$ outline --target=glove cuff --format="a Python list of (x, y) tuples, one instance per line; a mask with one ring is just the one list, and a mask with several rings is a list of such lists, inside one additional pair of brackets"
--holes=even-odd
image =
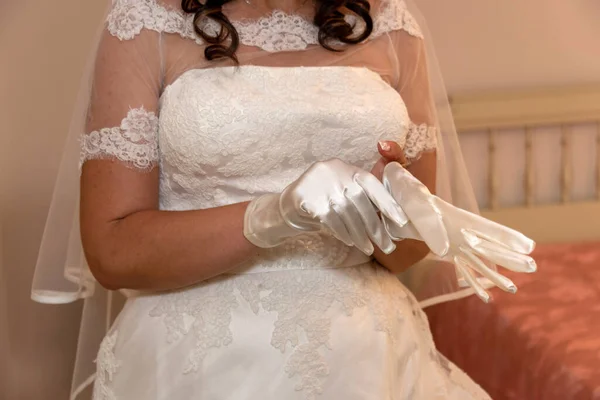
[(279, 202), (280, 194), (266, 194), (251, 201), (246, 210), (244, 218), (244, 236), (254, 245), (261, 248), (270, 248), (278, 246), (287, 238), (298, 234), (298, 232), (288, 225), (285, 221), (280, 212)]

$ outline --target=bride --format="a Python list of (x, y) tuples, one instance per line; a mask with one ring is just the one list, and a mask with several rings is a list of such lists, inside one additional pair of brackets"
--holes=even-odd
[[(66, 210), (63, 214), (51, 212), (38, 262), (33, 294), (35, 300), (58, 303), (87, 297), (85, 322), (104, 323), (91, 307), (112, 298), (94, 284), (126, 294), (124, 307), (97, 348), (96, 373), (74, 384), (73, 398), (94, 379), (93, 399), (298, 399), (488, 399), (485, 392), (436, 351), (424, 315), (415, 296), (395, 276), (434, 252), (436, 265), (425, 286), (440, 284), (446, 296), (467, 285), (486, 301), (490, 299), (485, 289), (493, 284), (514, 292), (514, 284), (490, 267), (493, 262), (517, 271), (532, 272), (536, 264), (527, 256), (534, 244), (518, 233), (460, 209), (433, 194), (447, 177), (438, 175), (449, 139), (440, 132), (432, 98), (423, 32), (402, 0), (206, 0), (114, 0), (100, 37), (85, 105), (85, 133), (80, 140), (80, 189), (73, 173), (58, 183), (54, 206)], [(70, 293), (56, 276), (59, 263), (67, 279), (78, 287)], [(58, 218), (79, 207), (79, 218)], [(80, 192), (80, 201), (69, 200), (61, 194)]]

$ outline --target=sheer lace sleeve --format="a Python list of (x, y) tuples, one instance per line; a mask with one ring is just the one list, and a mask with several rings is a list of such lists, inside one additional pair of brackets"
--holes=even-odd
[(159, 44), (159, 33), (145, 29), (130, 38), (120, 37), (111, 32), (109, 23), (99, 46), (93, 79), (91, 96), (85, 132), (80, 141), (81, 145), (80, 166), (91, 159), (106, 159), (120, 162), (132, 168), (148, 171), (158, 163), (158, 144), (157, 139), (158, 123), (157, 112), (160, 87), (161, 65)]
[(418, 159), (422, 153), (436, 150), (437, 144), (437, 134), (435, 108), (431, 94), (425, 46), (422, 38), (408, 34), (406, 31), (395, 31), (394, 36), (396, 52), (399, 64), (399, 78), (397, 84), (397, 89), (406, 104), (410, 119), (408, 133), (403, 147), (406, 157), (413, 162)]

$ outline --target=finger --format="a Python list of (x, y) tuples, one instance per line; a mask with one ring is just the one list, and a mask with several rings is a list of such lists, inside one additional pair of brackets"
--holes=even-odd
[[(316, 209), (306, 202), (302, 202), (299, 207), (301, 212), (299, 213), (302, 220), (302, 225), (310, 226), (314, 226), (315, 230), (322, 229), (330, 233), (339, 240), (343, 242), (348, 246), (353, 246), (354, 244), (343, 222), (339, 218), (336, 213), (332, 212), (329, 207), (317, 211)], [(306, 230), (301, 226), (294, 225), (291, 226), (299, 230)]]
[(347, 229), (345, 224), (340, 217), (336, 212), (330, 212), (326, 213), (319, 218), (321, 223), (332, 233), (334, 237), (346, 244), (348, 246), (354, 246), (354, 242), (350, 234)]
[(392, 196), (385, 188), (382, 183), (377, 180), (374, 175), (364, 172), (366, 173), (357, 173), (354, 177), (354, 182), (358, 184), (364, 191), (368, 197), (382, 214), (386, 216), (399, 226), (404, 226), (408, 221), (408, 217)]
[(477, 257), (468, 250), (461, 247), (460, 250), (462, 253), (468, 260), (471, 268), (478, 272), (480, 274), (488, 279), (498, 287), (503, 290), (512, 294), (516, 293), (517, 289), (516, 285), (509, 279), (490, 268)]
[(406, 169), (396, 162), (391, 162), (386, 164), (384, 171), (384, 185), (389, 191), (393, 191), (395, 196), (399, 196), (400, 199), (404, 193), (404, 192), (409, 191), (411, 195), (416, 194), (422, 197), (427, 196), (433, 196), (427, 187), (415, 177)]
[(535, 261), (532, 257), (513, 251), (505, 246), (479, 238), (479, 232), (475, 235), (472, 231), (464, 230), (463, 235), (470, 245), (471, 249), (484, 258), (489, 260), (494, 263), (512, 271), (526, 273), (534, 273), (537, 269), (537, 265)]
[(420, 205), (415, 202), (407, 202), (406, 212), (414, 228), (433, 253), (443, 258), (448, 253), (450, 246), (450, 242), (442, 217), (436, 212), (430, 208), (425, 204)]
[[(302, 201), (299, 207), (299, 211), (298, 216), (301, 224), (293, 224), (293, 228), (300, 230), (318, 230), (320, 227), (319, 219), (318, 217), (319, 213), (315, 211), (311, 204), (307, 203), (306, 201)], [(286, 223), (291, 224), (288, 218), (286, 218)], [(308, 229), (304, 228), (306, 227), (311, 227)]]
[(387, 189), (398, 202), (406, 214), (423, 241), (427, 244), (431, 251), (435, 254), (442, 257), (446, 255), (450, 245), (448, 236), (441, 213), (431, 200), (432, 196), (426, 187), (415, 179), (412, 175), (397, 163), (390, 163), (385, 167), (383, 181), (384, 185)]
[(345, 197), (353, 204), (361, 217), (366, 231), (373, 243), (379, 247), (385, 254), (389, 254), (395, 250), (395, 246), (383, 225), (383, 222), (381, 221), (373, 204), (360, 186), (356, 184), (356, 186), (347, 188), (344, 192)]
[(521, 254), (531, 254), (535, 248), (535, 242), (524, 235), (522, 233), (505, 226), (486, 219), (480, 216), (476, 216), (484, 220), (482, 223), (477, 225), (472, 231), (482, 238), (491, 243), (495, 243), (502, 247), (510, 249)]
[[(521, 233), (515, 230), (485, 218), (479, 215), (466, 211), (447, 203), (436, 197), (436, 205), (446, 214), (451, 214), (453, 219), (462, 220), (464, 226), (473, 232), (478, 236), (503, 247), (522, 254), (531, 254), (535, 247), (535, 242)], [(385, 169), (384, 171), (384, 179), (385, 177)]]
[(395, 241), (400, 241), (406, 239), (413, 239), (417, 240), (422, 241), (421, 237), (414, 227), (410, 222), (405, 225), (400, 227), (388, 218), (386, 216), (382, 216), (383, 223), (386, 230), (391, 239)]
[(491, 300), (491, 296), (485, 290), (481, 284), (477, 280), (470, 270), (470, 264), (458, 256), (454, 256), (454, 262), (456, 266), (467, 282), (475, 291), (475, 292), (480, 299), (486, 303), (489, 303)]
[(371, 175), (372, 174), (380, 181), (382, 181), (384, 168), (387, 163), (386, 159), (384, 158), (380, 158), (374, 166), (371, 171)]
[(349, 234), (354, 245), (360, 250), (367, 255), (372, 255), (374, 248), (370, 240), (366, 231), (360, 215), (352, 203), (344, 198), (339, 199), (330, 199), (330, 208), (336, 213), (344, 224)]
[(407, 164), (407, 160), (404, 153), (402, 149), (397, 142), (393, 141), (378, 141), (378, 151), (388, 162), (393, 161), (399, 162), (400, 164), (405, 165)]

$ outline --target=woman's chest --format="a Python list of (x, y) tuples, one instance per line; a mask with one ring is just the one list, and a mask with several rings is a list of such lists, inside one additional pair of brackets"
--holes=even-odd
[(160, 122), (160, 148), (164, 162), (192, 171), (231, 176), (265, 172), (274, 168), (304, 168), (316, 161), (336, 157), (360, 167), (373, 160), (377, 153), (376, 142), (381, 139), (401, 140), (409, 121), (405, 105), (398, 93), (374, 73), (366, 69), (345, 67), (277, 68), (244, 66), (239, 68), (227, 68), (188, 71), (166, 89), (161, 99)]

